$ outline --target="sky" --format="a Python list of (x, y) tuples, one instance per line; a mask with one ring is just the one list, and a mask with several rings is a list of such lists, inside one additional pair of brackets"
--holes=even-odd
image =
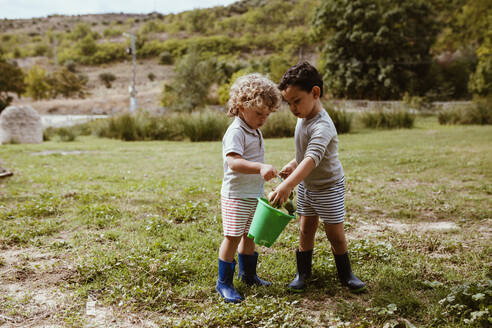
[(93, 14), (98, 13), (131, 13), (146, 14), (155, 11), (164, 14), (175, 13), (198, 8), (206, 8), (221, 5), (228, 5), (238, 0), (36, 0), (35, 0), (0, 0), (0, 19), (6, 18), (10, 19), (23, 18), (44, 17), (55, 14), (66, 15)]

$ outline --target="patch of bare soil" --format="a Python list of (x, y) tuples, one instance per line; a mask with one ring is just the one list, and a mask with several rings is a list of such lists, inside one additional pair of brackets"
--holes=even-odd
[(392, 220), (381, 220), (370, 222), (360, 219), (358, 219), (355, 230), (349, 233), (354, 237), (363, 238), (376, 237), (386, 232), (391, 231), (402, 233), (414, 232), (418, 234), (422, 234), (433, 231), (438, 232), (449, 232), (457, 230), (461, 228), (455, 223), (450, 221), (423, 222), (415, 223), (405, 223)]
[[(14, 247), (1, 250), (0, 255), (0, 313), (0, 327), (4, 328), (17, 327), (65, 327), (66, 316), (73, 317), (85, 327), (142, 327), (149, 328), (158, 327), (153, 320), (149, 319), (150, 315), (144, 315), (137, 313), (129, 313), (117, 308), (105, 306), (96, 300), (88, 299), (84, 309), (81, 305), (76, 303), (74, 296), (63, 286), (76, 276), (75, 266), (66, 258), (45, 252), (35, 248), (18, 248)], [(156, 318), (161, 322), (164, 318)]]

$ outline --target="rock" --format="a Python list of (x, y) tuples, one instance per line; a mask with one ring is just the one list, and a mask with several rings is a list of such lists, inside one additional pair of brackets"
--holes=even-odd
[(17, 107), (11, 106), (2, 111), (0, 117), (0, 144), (5, 143), (42, 143), (43, 139), (43, 132), (41, 118), (39, 114), (30, 106), (21, 106)]

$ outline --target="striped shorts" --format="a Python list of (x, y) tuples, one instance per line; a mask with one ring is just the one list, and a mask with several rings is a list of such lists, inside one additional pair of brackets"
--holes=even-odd
[(324, 223), (335, 224), (344, 222), (345, 210), (345, 179), (344, 177), (335, 184), (323, 190), (313, 191), (306, 189), (302, 183), (298, 185), (297, 208), (297, 213), (303, 216), (319, 216)]
[(222, 196), (221, 199), (221, 207), (224, 236), (238, 237), (248, 233), (256, 208), (258, 200), (255, 198), (229, 198)]

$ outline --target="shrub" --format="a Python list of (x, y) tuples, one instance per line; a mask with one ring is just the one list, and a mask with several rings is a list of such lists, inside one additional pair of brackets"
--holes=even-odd
[(126, 114), (105, 119), (98, 120), (89, 124), (96, 135), (100, 137), (114, 138), (118, 139), (127, 140), (180, 140), (184, 139), (183, 124), (182, 126), (183, 119), (178, 114), (168, 114), (160, 116), (153, 116), (146, 112), (140, 112), (134, 116)]
[(75, 140), (77, 136), (72, 130), (71, 128), (67, 128), (63, 127), (64, 128), (58, 128), (56, 131), (56, 132), (59, 137), (61, 141), (68, 142), (75, 141)]
[(476, 124), (481, 125), (492, 124), (492, 103), (491, 99), (481, 99), (476, 101), (473, 105), (459, 108), (454, 108), (440, 111), (438, 115), (438, 120), (441, 125), (448, 124)]
[(218, 91), (218, 98), (219, 104), (224, 105), (226, 104), (229, 99), (230, 95), (229, 92), (232, 85), (239, 77), (252, 73), (253, 73), (253, 69), (250, 67), (246, 67), (248, 68), (242, 69), (232, 74), (230, 78), (228, 83), (225, 83), (219, 86)]
[(33, 56), (49, 56), (51, 52), (51, 49), (49, 45), (45, 44), (36, 44), (34, 47), (33, 52)]
[(164, 85), (163, 95), (161, 101), (162, 105), (178, 111), (186, 111), (190, 112), (205, 105), (207, 97), (210, 87), (214, 81), (215, 75), (215, 64), (210, 60), (204, 59), (197, 50), (193, 50), (188, 54), (176, 65), (175, 70), (176, 74), (174, 80), (168, 85)]
[(106, 88), (111, 88), (112, 84), (112, 82), (116, 80), (116, 76), (114, 74), (106, 72), (102, 73), (100, 73), (98, 77), (102, 81)]
[(56, 133), (56, 128), (50, 127), (43, 129), (43, 141), (48, 141), (52, 140), (52, 139)]
[(173, 59), (172, 55), (169, 51), (165, 51), (161, 53), (160, 52), (159, 59), (159, 64), (164, 65), (172, 65), (173, 63)]
[(294, 135), (297, 118), (287, 109), (282, 109), (277, 112), (270, 114), (270, 115), (265, 124), (261, 129), (264, 138), (274, 138), (291, 137)]
[(88, 64), (95, 65), (117, 61), (123, 60), (127, 57), (126, 49), (126, 45), (122, 43), (105, 42), (107, 43), (101, 43), (97, 45), (96, 52), (91, 56), (83, 60)]
[(223, 112), (211, 112), (196, 113), (190, 114), (190, 116), (185, 119), (183, 119), (184, 133), (191, 141), (214, 141), (221, 140), (229, 124), (229, 119)]
[(278, 55), (274, 55), (269, 58), (269, 78), (276, 83), (279, 83), (283, 75), (292, 64), (287, 58)]
[(409, 111), (401, 110), (387, 110), (381, 109), (374, 112), (367, 112), (363, 113), (361, 118), (363, 123), (365, 127), (372, 128), (383, 128), (387, 129), (400, 128), (412, 128), (414, 124), (415, 114), (410, 113)]
[(76, 64), (73, 60), (69, 59), (71, 60), (67, 60), (64, 64), (65, 68), (67, 68), (67, 70), (73, 73), (76, 73), (77, 71)]
[(50, 85), (47, 81), (47, 74), (46, 70), (34, 64), (28, 72), (25, 78), (26, 88), (26, 94), (34, 100), (44, 99), (48, 99), (50, 96), (50, 89), (51, 89)]
[(77, 75), (71, 72), (67, 68), (63, 68), (63, 69), (56, 71), (51, 75), (47, 77), (48, 84), (50, 85), (50, 97), (56, 98), (59, 94), (66, 98), (73, 97), (84, 98), (88, 94), (87, 87), (87, 83), (88, 81), (86, 77), (82, 75)]
[(0, 75), (0, 112), (10, 104), (13, 99), (9, 93), (16, 93), (19, 97), (24, 92), (26, 88), (24, 72), (14, 63), (7, 62), (0, 57), (0, 72), (2, 72)]
[(122, 35), (122, 31), (120, 29), (116, 29), (108, 28), (103, 31), (103, 35), (106, 37), (111, 37), (120, 36)]
[(325, 106), (325, 108), (332, 120), (334, 124), (338, 134), (349, 133), (351, 129), (353, 114), (347, 112), (343, 110), (335, 110), (333, 107), (329, 106)]
[(156, 77), (154, 73), (150, 72), (147, 76), (148, 78), (151, 82), (155, 80)]

